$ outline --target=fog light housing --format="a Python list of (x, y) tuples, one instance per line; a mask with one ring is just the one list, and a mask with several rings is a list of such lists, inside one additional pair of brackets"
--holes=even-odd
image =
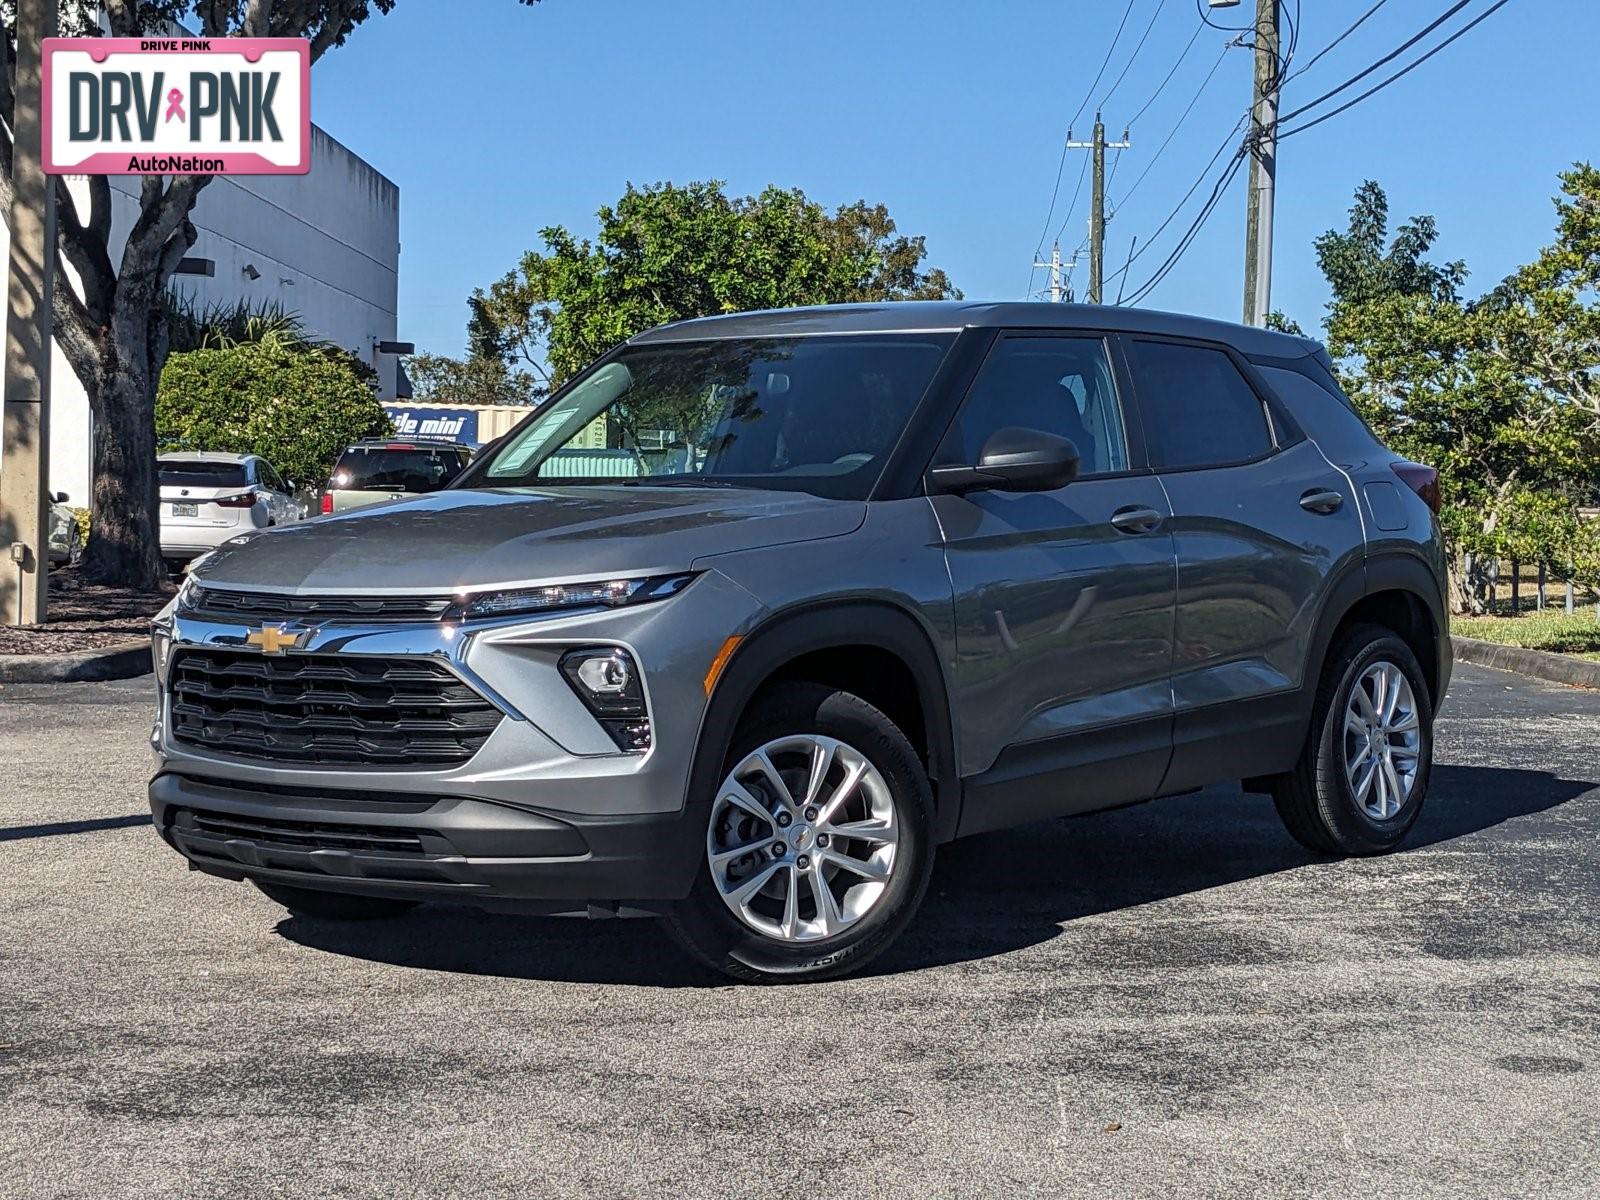
[(569, 684), (621, 751), (642, 754), (651, 747), (651, 729), (644, 698), (641, 674), (631, 654), (620, 647), (590, 647), (566, 652), (559, 661), (559, 668)]

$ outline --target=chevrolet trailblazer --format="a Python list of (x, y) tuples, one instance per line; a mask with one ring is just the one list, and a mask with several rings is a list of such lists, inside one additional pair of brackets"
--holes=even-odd
[[(1369, 855), (1394, 849), (1416, 821), (1428, 789), (1434, 714), (1450, 678), (1435, 472), (1386, 451), (1348, 404), (1315, 342), (1255, 328), (1111, 307), (936, 302), (762, 312), (681, 322), (642, 333), (593, 364), (440, 492), (228, 540), (196, 569), (155, 627), (160, 700), (150, 798), (159, 835), (201, 872), (251, 883), (294, 913), (317, 919), (387, 918), (430, 900), (557, 914), (654, 915), (700, 960), (744, 980), (810, 980), (855, 970), (890, 944), (917, 911), (938, 846), (958, 836), (1132, 803), (1231, 779), (1271, 796), (1291, 836), (1320, 854)], [(629, 468), (585, 478), (556, 455), (599, 429)]]

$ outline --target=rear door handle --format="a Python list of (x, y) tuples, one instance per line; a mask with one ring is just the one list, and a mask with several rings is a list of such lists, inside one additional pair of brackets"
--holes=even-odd
[(1118, 531), (1132, 535), (1147, 534), (1157, 529), (1163, 521), (1162, 514), (1151, 508), (1139, 506), (1126, 506), (1115, 511), (1111, 517), (1111, 523)]
[(1323, 515), (1333, 514), (1342, 507), (1344, 499), (1341, 493), (1331, 490), (1313, 489), (1306, 492), (1300, 497), (1299, 504), (1306, 511)]

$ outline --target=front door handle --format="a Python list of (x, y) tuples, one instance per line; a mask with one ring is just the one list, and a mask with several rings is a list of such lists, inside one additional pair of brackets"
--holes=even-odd
[(1111, 517), (1111, 524), (1120, 532), (1133, 535), (1147, 534), (1159, 528), (1163, 518), (1161, 513), (1151, 508), (1140, 506), (1126, 506), (1115, 511)]
[(1306, 511), (1323, 515), (1333, 514), (1342, 507), (1344, 500), (1342, 494), (1333, 490), (1313, 489), (1306, 492), (1300, 497), (1299, 504)]

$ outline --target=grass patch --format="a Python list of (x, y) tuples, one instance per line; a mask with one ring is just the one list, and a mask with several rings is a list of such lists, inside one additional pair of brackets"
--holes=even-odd
[(1600, 662), (1600, 619), (1591, 607), (1569, 616), (1562, 610), (1548, 608), (1543, 612), (1532, 612), (1514, 617), (1451, 617), (1451, 633), (1461, 636), (1524, 648), (1570, 654)]

